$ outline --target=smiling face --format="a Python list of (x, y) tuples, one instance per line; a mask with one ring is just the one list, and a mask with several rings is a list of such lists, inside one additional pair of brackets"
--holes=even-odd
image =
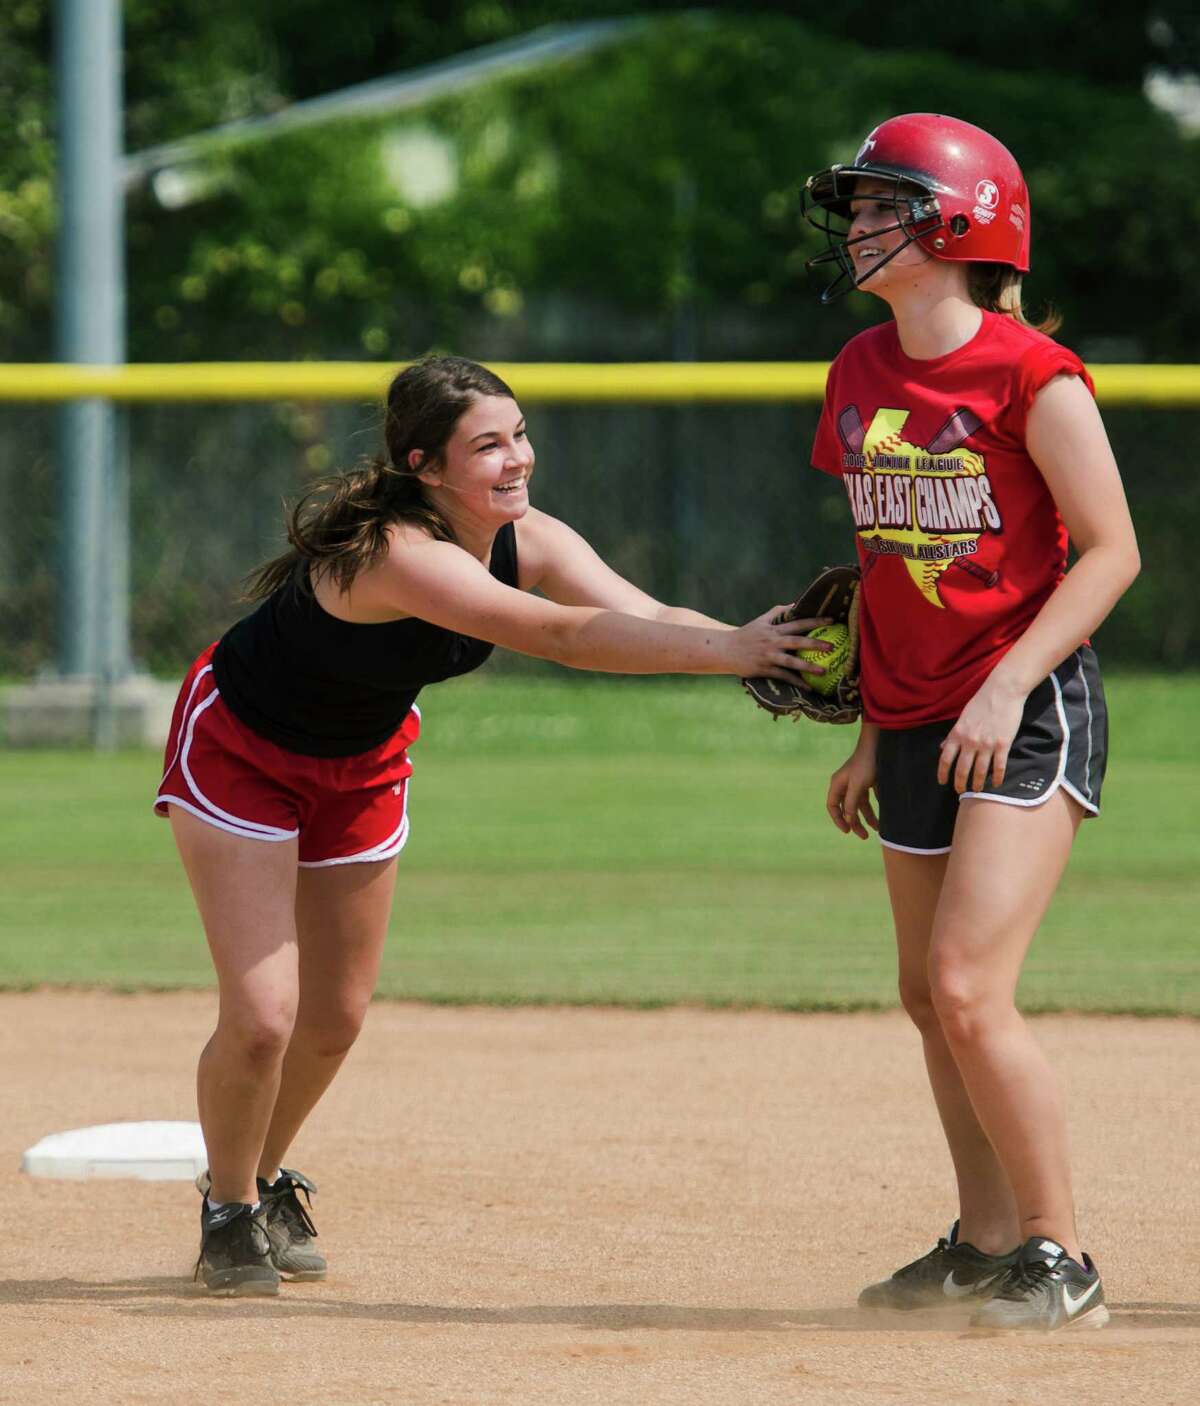
[[(527, 486), (534, 467), (534, 452), (527, 436), (524, 416), (516, 401), (506, 396), (476, 396), (459, 418), (441, 456), (440, 464), (418, 473), (430, 501), (455, 525), (468, 528), (468, 537), (482, 530), (492, 533), (504, 523), (522, 518), (530, 507)], [(422, 457), (418, 450), (409, 455), (410, 468), (421, 470)]]
[(915, 273), (936, 262), (918, 243), (912, 242), (904, 247), (909, 237), (899, 226), (906, 215), (906, 207), (896, 202), (894, 184), (865, 177), (858, 179), (849, 205), (851, 220), (846, 251), (852, 261), (857, 283), (870, 276), (867, 290), (884, 296), (886, 287), (911, 283)]

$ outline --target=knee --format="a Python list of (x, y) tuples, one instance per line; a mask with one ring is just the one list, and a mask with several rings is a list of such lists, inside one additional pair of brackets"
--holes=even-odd
[(976, 1044), (991, 1021), (993, 1000), (979, 976), (967, 965), (949, 960), (931, 961), (930, 976), (930, 993), (932, 1009), (947, 1040), (953, 1046), (962, 1047)]
[(346, 1001), (338, 1006), (309, 1016), (302, 1011), (296, 1027), (294, 1042), (302, 1045), (308, 1054), (326, 1058), (345, 1056), (357, 1039), (365, 1019), (368, 1001)]
[(939, 1017), (933, 1003), (929, 982), (902, 977), (899, 984), (899, 993), (901, 1005), (919, 1032), (923, 1035), (938, 1033), (939, 1025)]
[(266, 1006), (253, 1006), (231, 1011), (222, 1011), (218, 1029), (227, 1047), (232, 1047), (239, 1061), (248, 1066), (265, 1069), (277, 1065), (282, 1061), (292, 1035), (295, 1021), (295, 1008), (282, 1004)]

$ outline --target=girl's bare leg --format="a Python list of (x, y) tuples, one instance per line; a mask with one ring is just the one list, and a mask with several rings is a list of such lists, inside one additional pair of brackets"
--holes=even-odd
[(1045, 1058), (1015, 1006), (1015, 990), (1025, 954), (1062, 876), (1083, 811), (1061, 790), (1039, 807), (1021, 807), (973, 799), (961, 804), (929, 949), (929, 981), (934, 1009), (975, 1114), (1006, 1175), (1017, 1206), (1021, 1240), (1040, 1234), (1056, 1240), (1076, 1260), (1080, 1252), (1074, 1216), (1065, 1119), (1057, 1083)]
[(900, 999), (921, 1036), (929, 1080), (954, 1166), (959, 1198), (959, 1238), (988, 1254), (1003, 1254), (1015, 1247), (1021, 1238), (1016, 1209), (1008, 1178), (978, 1120), (932, 1001), (928, 972), (930, 941), (950, 855), (916, 855), (884, 846), (882, 850), (898, 945)]
[(298, 989), (295, 907), (297, 842), (248, 840), (207, 824), (176, 806), (169, 807), (173, 832), (197, 903), (218, 978), (220, 1004), (217, 1027), (201, 1055), (197, 1075), (199, 1115), (210, 1163), (212, 1200), (251, 1203), (258, 1201), (255, 1178), (279, 1085), (280, 1073), (295, 1019)]
[(303, 1122), (331, 1082), (358, 1035), (377, 980), (395, 884), (396, 859), (387, 861), (300, 869), (294, 912), (299, 943), (300, 995), (295, 1024), (283, 1063), (282, 1077), (258, 1166), (259, 1176), (273, 1177)]

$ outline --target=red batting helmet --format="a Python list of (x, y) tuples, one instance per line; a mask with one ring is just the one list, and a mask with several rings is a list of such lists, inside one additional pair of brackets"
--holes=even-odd
[[(1029, 270), (1030, 214), (1027, 189), (1017, 161), (992, 135), (964, 121), (938, 114), (918, 113), (894, 117), (875, 128), (866, 138), (852, 164), (832, 166), (808, 179), (802, 195), (802, 211), (807, 219), (828, 236), (829, 249), (809, 262), (809, 267), (835, 262), (840, 270), (821, 296), (826, 303), (869, 278), (874, 271), (914, 241), (935, 259), (1007, 264), (1023, 274)], [(888, 182), (897, 217), (895, 228), (907, 236), (902, 246), (860, 277), (847, 250), (851, 198), (859, 176)]]

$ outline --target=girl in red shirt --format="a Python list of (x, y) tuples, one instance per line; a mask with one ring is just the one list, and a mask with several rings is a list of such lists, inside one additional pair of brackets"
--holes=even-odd
[[(910, 1309), (969, 1299), (977, 1326), (996, 1328), (1100, 1327), (1109, 1319), (1099, 1274), (1077, 1239), (1063, 1108), (1054, 1078), (1014, 1002), (1024, 955), (1063, 873), (1079, 822), (1098, 811), (1106, 748), (1106, 715), (1098, 667), (1087, 640), (1138, 573), (1138, 550), (1120, 479), (1082, 362), (1021, 314), (1021, 277), (1029, 268), (1030, 208), (1023, 177), (1012, 155), (986, 132), (945, 115), (909, 114), (886, 121), (867, 137), (853, 163), (816, 174), (805, 185), (805, 215), (828, 235), (829, 250), (812, 262), (835, 271), (822, 302), (859, 287), (888, 303), (894, 319), (854, 337), (831, 366), (812, 462), (844, 481), (855, 526), (862, 579), (861, 656), (864, 720), (855, 752), (832, 777), (826, 802), (833, 823), (847, 835), (879, 830), (897, 937), (901, 1001), (923, 1037), (926, 1066), (957, 1176), (959, 1217), (932, 1251), (861, 1293), (864, 1308)], [(1068, 533), (1079, 557), (1066, 571)]]

